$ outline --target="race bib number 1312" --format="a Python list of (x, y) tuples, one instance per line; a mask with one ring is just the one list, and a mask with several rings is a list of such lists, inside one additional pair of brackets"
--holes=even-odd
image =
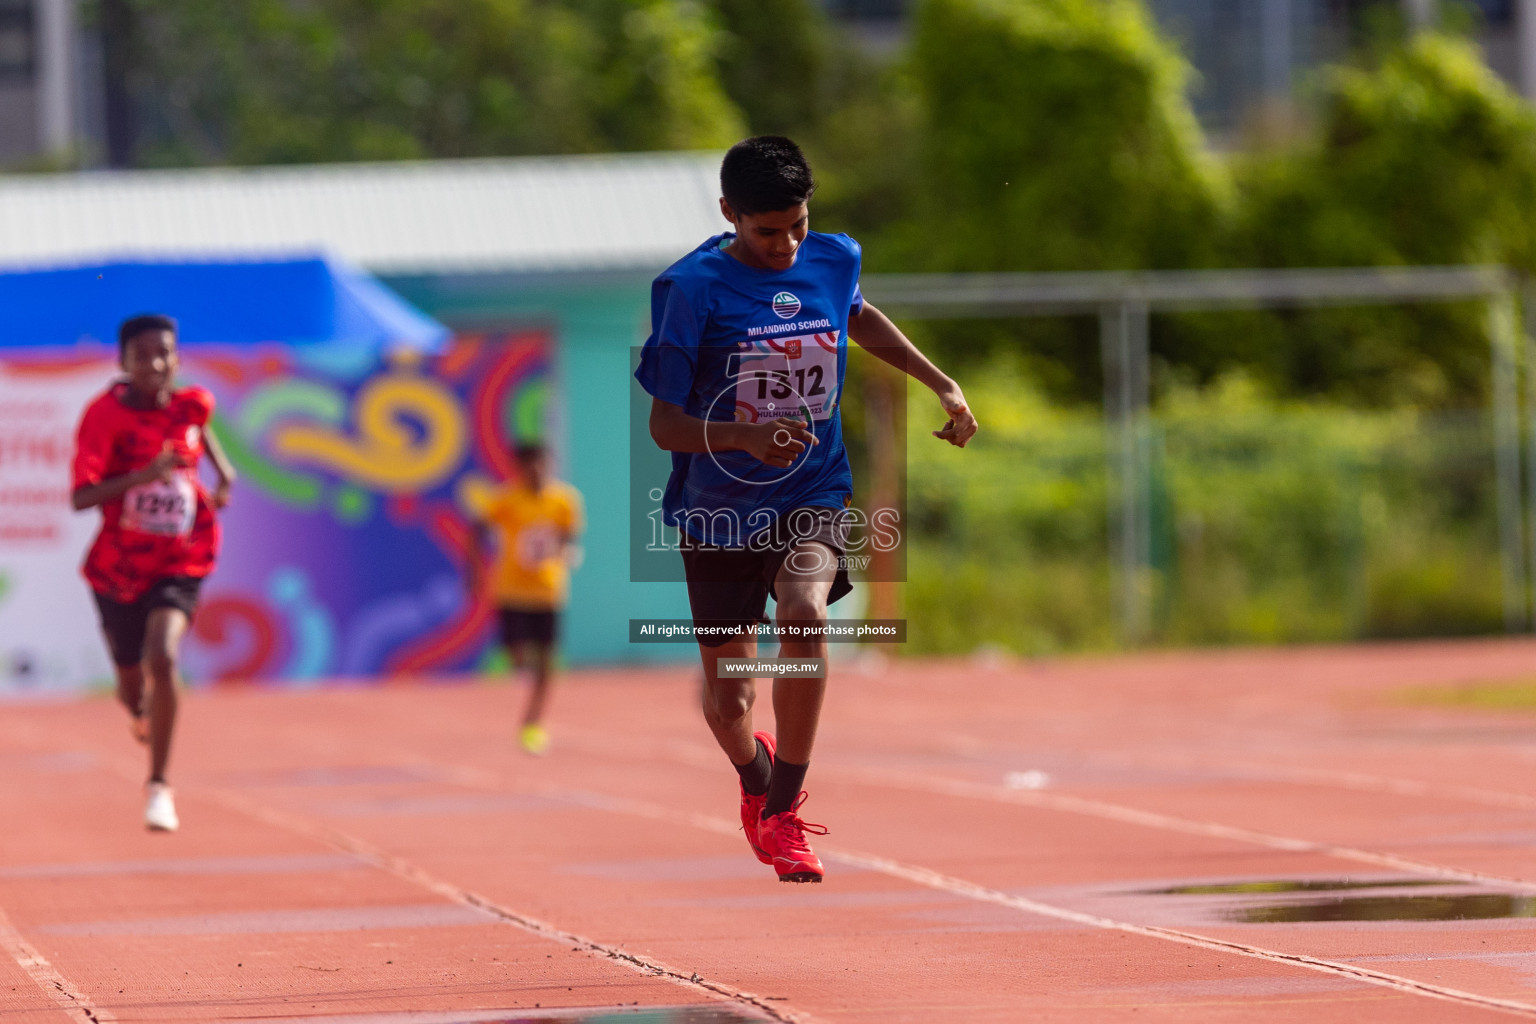
[(829, 419), (837, 408), (839, 386), (838, 373), (838, 333), (825, 333), (795, 337), (753, 341), (750, 348), (737, 357), (735, 399), (738, 420), (761, 422), (784, 416), (797, 416), (819, 421)]

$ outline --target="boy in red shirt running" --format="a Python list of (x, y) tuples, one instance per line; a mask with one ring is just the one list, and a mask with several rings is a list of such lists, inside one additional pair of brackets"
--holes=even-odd
[[(135, 736), (150, 746), (150, 766), (145, 823), (151, 830), (176, 831), (179, 822), (165, 772), (177, 710), (179, 648), (195, 609), (202, 580), (212, 571), (221, 538), (214, 510), (226, 506), (235, 474), (208, 426), (214, 406), (213, 395), (201, 388), (172, 389), (179, 363), (176, 321), (164, 315), (141, 315), (126, 320), (119, 329), (120, 364), (127, 375), (87, 405), (77, 434), (71, 501), (76, 511), (101, 506), (102, 527), (85, 560), (83, 574), (93, 590), (108, 647), (116, 668), (118, 697), (133, 717)], [(219, 479), (211, 497), (197, 478), (197, 462), (206, 451)]]

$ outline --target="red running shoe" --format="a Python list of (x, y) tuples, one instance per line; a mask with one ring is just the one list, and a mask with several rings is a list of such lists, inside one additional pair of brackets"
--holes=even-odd
[[(741, 817), (743, 830), (754, 853), (761, 862), (767, 864), (772, 863), (772, 858), (763, 850), (758, 838), (758, 834), (767, 794), (751, 795), (741, 788)], [(756, 732), (753, 737), (764, 744), (772, 764), (776, 749), (776, 743), (773, 735), (766, 732)]]
[(780, 880), (786, 882), (821, 882), (824, 874), (823, 866), (806, 841), (805, 834), (826, 835), (829, 831), (825, 826), (802, 821), (796, 813), (808, 795), (802, 791), (789, 811), (781, 812), (761, 822), (757, 837), (766, 861), (773, 864)]

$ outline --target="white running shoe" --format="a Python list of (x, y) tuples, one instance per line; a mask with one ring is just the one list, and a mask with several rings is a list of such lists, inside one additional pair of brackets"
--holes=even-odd
[(179, 819), (175, 808), (172, 791), (169, 786), (163, 783), (151, 782), (147, 786), (148, 798), (145, 813), (145, 824), (148, 829), (156, 831), (175, 832), (179, 826)]

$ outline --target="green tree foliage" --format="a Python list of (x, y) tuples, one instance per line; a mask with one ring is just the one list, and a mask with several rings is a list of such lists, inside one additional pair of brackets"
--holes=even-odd
[[(1241, 195), (1230, 258), (1243, 266), (1308, 266), (1496, 263), (1536, 268), (1536, 115), (1486, 65), (1470, 42), (1446, 35), (1421, 34), (1362, 65), (1336, 69), (1325, 79), (1315, 135), (1297, 146), (1255, 155), (1237, 162)], [(1474, 307), (1419, 306), (1267, 317), (1228, 337), (1227, 359), (1247, 362), (1282, 392), (1325, 395), (1377, 404), (1463, 405), (1480, 402), (1488, 384), (1487, 343), (1483, 313)]]
[(814, 218), (817, 229), (850, 232), (859, 238), (872, 237), (908, 215), (917, 182), (911, 141), (919, 124), (915, 95), (905, 68), (862, 51), (823, 10), (818, 0), (710, 0), (724, 41), (719, 48), (718, 72), (730, 98), (744, 112), (751, 134), (784, 134), (795, 138), (809, 155), (818, 181)]
[(719, 75), (729, 97), (744, 112), (750, 130), (756, 134), (802, 134), (816, 123), (825, 112), (834, 39), (829, 20), (814, 0), (712, 0), (710, 5), (724, 38), (717, 49)]
[[(1280, 401), (1235, 374), (1203, 389), (1171, 388), (1160, 405), (1150, 436), (1154, 473), (1152, 642), (1162, 644), (1340, 642), (1374, 637), (1490, 633), (1502, 629), (1494, 476), (1486, 415), (1350, 408), (1319, 401)], [(967, 396), (983, 415), (984, 428), (959, 460), (927, 436), (932, 398), (914, 389), (909, 395), (908, 442), (909, 579), (905, 600), (914, 651), (964, 653), (986, 643), (1028, 654), (1111, 647), (1119, 643), (1106, 509), (1112, 453), (1097, 411), (1047, 402), (1015, 362), (1004, 359), (967, 384)]]
[(255, 163), (717, 147), (734, 141), (742, 131), (742, 118), (715, 76), (715, 57), (721, 39), (706, 8), (689, 0), (308, 0), (246, 0), (231, 4), (190, 4), (176, 0), (135, 0), (134, 92), (141, 106), (141, 159), (151, 163)]
[(917, 13), (911, 59), (925, 114), (920, 139), (920, 203), (901, 255), (913, 268), (954, 271), (1105, 269), (1189, 266), (1209, 262), (1225, 191), (1219, 167), (1207, 156), (1184, 91), (1186, 67), (1171, 47), (1157, 35), (1143, 4), (1129, 0), (924, 0)]
[[(869, 244), (865, 264), (872, 270), (964, 272), (1136, 269), (1208, 265), (1216, 260), (1229, 193), (1223, 167), (1207, 151), (1184, 91), (1188, 70), (1174, 48), (1158, 35), (1141, 0), (925, 0), (917, 7), (908, 59), (885, 80), (889, 100), (880, 115), (862, 118), (836, 155), (857, 157), (851, 182), (832, 173), (832, 203), (837, 212), (869, 210), (887, 218), (885, 230), (868, 230), (865, 216), (848, 218)], [(976, 366), (1002, 351), (1021, 351), (1051, 395), (1072, 400), (1096, 400), (1100, 386), (1096, 322), (1085, 319), (928, 324), (922, 338), (952, 367)]]
[(1487, 67), (1470, 41), (1423, 33), (1369, 67), (1339, 67), (1327, 79), (1316, 140), (1295, 149), (1264, 155), (1248, 163), (1243, 178), (1245, 201), (1237, 235), (1244, 243), (1239, 254), (1263, 266), (1430, 264), (1507, 261), (1533, 266), (1532, 203), (1536, 188), (1536, 114)]

